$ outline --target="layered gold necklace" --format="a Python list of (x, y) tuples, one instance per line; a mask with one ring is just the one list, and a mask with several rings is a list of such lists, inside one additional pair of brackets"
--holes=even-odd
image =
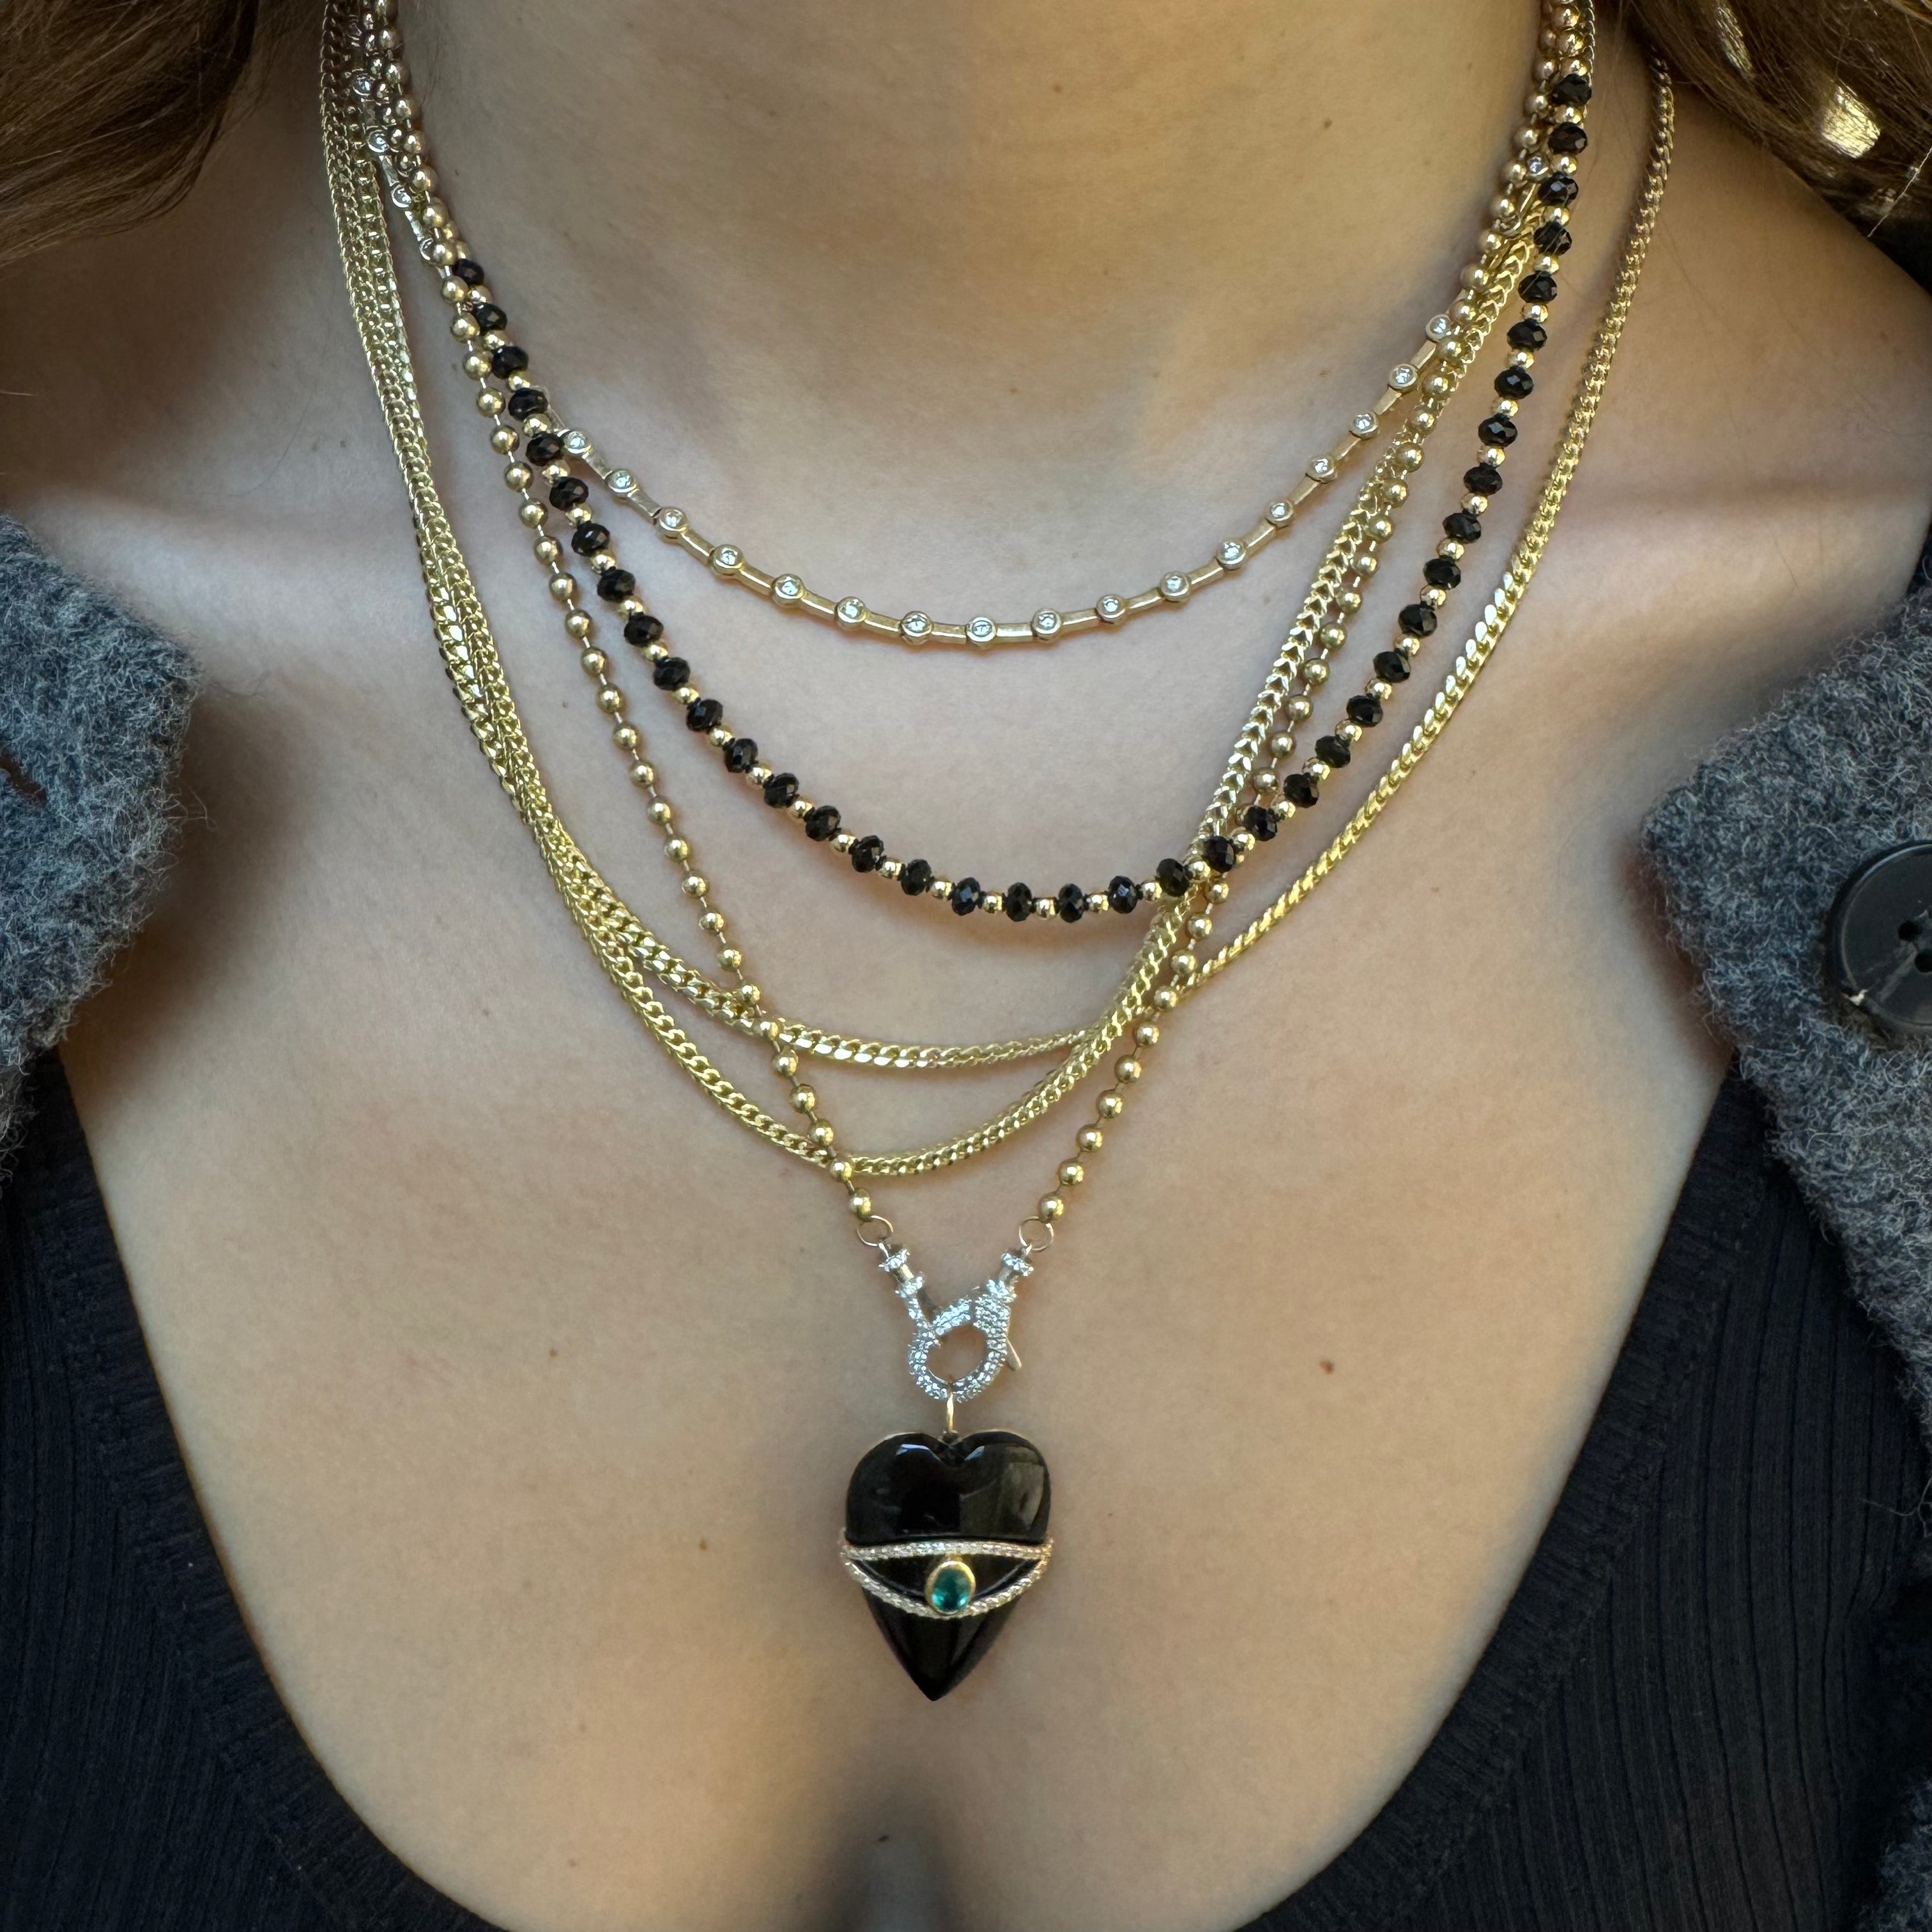
[[(979, 1661), (1012, 1606), (1046, 1570), (1051, 1486), (1040, 1450), (1011, 1432), (956, 1432), (957, 1409), (990, 1389), (1012, 1360), (1015, 1304), (1145, 1073), (1170, 1015), (1280, 925), (1366, 834), (1448, 724), (1508, 627), (1547, 545), (1603, 394), (1670, 174), (1674, 117), (1668, 75), (1653, 61), (1652, 145), (1618, 268), (1552, 458), (1507, 562), (1436, 692), (1366, 798), (1323, 850), (1230, 938), (1215, 938), (1238, 874), (1264, 860), (1396, 705), (1484, 532), (1534, 381), (1570, 236), (1595, 35), (1589, 0), (1545, 4), (1531, 86), (1485, 230), (1451, 301), (1340, 440), (1208, 566), (1168, 575), (1150, 592), (1041, 610), (1023, 625), (878, 618), (862, 600), (819, 598), (794, 572), (764, 573), (647, 494), (632, 471), (608, 462), (543, 386), (439, 190), (392, 1), (330, 0), (324, 28), (322, 110), (326, 161), (344, 270), (362, 338), (409, 496), (434, 634), (465, 716), (603, 970), (658, 1043), (712, 1100), (752, 1133), (827, 1174), (911, 1324), (907, 1361), (914, 1384), (945, 1411), (942, 1430), (887, 1437), (854, 1471), (838, 1552), (902, 1664), (929, 1697), (945, 1694)], [(1176, 603), (1236, 571), (1358, 460), (1368, 470), (1313, 576), (1185, 850), (1139, 877), (1123, 872), (1102, 890), (988, 889), (854, 832), (733, 725), (670, 643), (595, 508), (595, 491), (730, 582), (850, 629), (916, 644), (1046, 643)], [(1148, 908), (1154, 916), (1106, 1010), (1084, 1027), (974, 1045), (908, 1043), (856, 1036), (786, 1014), (752, 970), (659, 775), (616, 663), (618, 636), (647, 681), (774, 813), (873, 886), (955, 914), (1002, 916), (1042, 932)], [(537, 766), (484, 608), (437, 491), (391, 244), (392, 210), (439, 287), (463, 367), (562, 627), (716, 970), (698, 965), (638, 917), (598, 874), (556, 813)], [(1111, 1066), (1055, 1175), (978, 1288), (934, 1308), (905, 1241), (868, 1185), (953, 1166), (1028, 1128), (1079, 1090), (1112, 1054)], [(1330, 730), (1304, 747), (1298, 735), (1324, 692), (1444, 410), (1511, 303), (1518, 307), (1480, 444), (1414, 600)], [(926, 1146), (866, 1151), (843, 1149), (813, 1081), (844, 1065), (909, 1073), (1035, 1060), (1052, 1063), (1024, 1091), (976, 1127)], [(687, 1030), (679, 1010), (766, 1048), (784, 1107), (771, 1113), (730, 1081)], [(976, 1331), (982, 1358), (968, 1373), (942, 1376), (933, 1357), (956, 1330)]]

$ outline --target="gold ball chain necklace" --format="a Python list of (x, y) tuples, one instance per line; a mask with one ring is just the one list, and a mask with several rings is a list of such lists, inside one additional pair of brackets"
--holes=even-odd
[[(861, 1459), (848, 1486), (839, 1554), (899, 1661), (928, 1697), (944, 1695), (979, 1661), (1012, 1606), (1047, 1568), (1051, 1484), (1040, 1450), (1012, 1432), (955, 1432), (956, 1408), (986, 1391), (1015, 1355), (1010, 1333), (1016, 1298), (1140, 1080), (1168, 1014), (1280, 925), (1366, 833), (1448, 724), (1507, 629), (1544, 551), (1600, 404), (1668, 180), (1675, 121), (1669, 75), (1653, 58), (1652, 143), (1612, 286), (1538, 498), (1498, 583), (1436, 695), (1370, 794), (1328, 846), (1238, 934), (1202, 958), (1236, 871), (1306, 809), (1396, 695), (1481, 531), (1556, 295), (1595, 47), (1589, 1), (1544, 6), (1532, 85), (1498, 198), (1457, 302), (1430, 326), (1427, 344), (1295, 496), (1298, 508), (1406, 401), (1408, 414), (1375, 462), (1316, 572), (1204, 813), (1190, 855), (1134, 890), (1160, 908), (1105, 1013), (1087, 1025), (1033, 1038), (956, 1046), (872, 1041), (784, 1016), (753, 978), (658, 778), (569, 562), (578, 556), (656, 685), (726, 756), (740, 740), (689, 678), (588, 506), (584, 471), (727, 580), (761, 584), (650, 503), (630, 472), (612, 470), (550, 404), (437, 190), (392, 0), (329, 0), (322, 40), (323, 142), (343, 261), (356, 320), (406, 486), (437, 644), (473, 734), (538, 845), (562, 898), (608, 976), (661, 1046), (732, 1118), (832, 1178), (913, 1325), (907, 1360), (915, 1384), (946, 1410), (944, 1432), (890, 1436)], [(436, 487), (390, 241), (392, 207), (436, 277), (505, 477), (611, 737), (724, 976), (714, 980), (644, 924), (598, 874), (554, 812), (517, 710), (488, 622)], [(1042, 1118), (1129, 1040), (1058, 1172), (991, 1279), (935, 1311), (904, 1244), (866, 1190), (868, 1178), (929, 1172), (970, 1158)], [(1480, 458), (1393, 644), (1375, 657), (1375, 674), (1298, 770), (1282, 770), (1357, 612), (1438, 418), (1513, 294), (1522, 302)], [(1056, 1056), (1058, 1064), (991, 1120), (934, 1145), (893, 1152), (844, 1153), (806, 1073), (812, 1061), (914, 1072)], [(797, 1125), (770, 1115), (708, 1059), (652, 988), (662, 986), (706, 1020), (764, 1044)], [(969, 1375), (940, 1376), (931, 1358), (947, 1334), (975, 1330), (985, 1353)], [(906, 894), (952, 901), (960, 882), (894, 863)], [(770, 802), (801, 822), (824, 808), (793, 794)], [(751, 756), (740, 772), (762, 788), (778, 775)], [(1078, 917), (1054, 902), (1024, 918)]]

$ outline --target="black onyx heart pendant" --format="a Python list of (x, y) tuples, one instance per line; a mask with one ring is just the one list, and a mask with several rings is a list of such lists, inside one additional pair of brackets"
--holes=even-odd
[(842, 1556), (848, 1571), (865, 1590), (872, 1616), (900, 1664), (928, 1699), (937, 1700), (958, 1685), (986, 1654), (1018, 1598), (1042, 1574), (1049, 1557), (1050, 1483), (1045, 1460), (1034, 1444), (1016, 1433), (994, 1430), (964, 1436), (905, 1433), (880, 1442), (859, 1462), (848, 1486)]

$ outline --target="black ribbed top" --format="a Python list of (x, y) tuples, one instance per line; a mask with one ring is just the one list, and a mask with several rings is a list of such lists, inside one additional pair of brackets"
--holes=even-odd
[[(1926, 1468), (1892, 1358), (1847, 1297), (1840, 1260), (1768, 1153), (1754, 1102), (1734, 1078), (1720, 1096), (1599, 1412), (1546, 1531), (1492, 1642), (1433, 1742), (1378, 1817), (1336, 1860), (1248, 1932), (1810, 1932), (1849, 1927), (1892, 1801), (1931, 1730), (1932, 1589), (1910, 1585)], [(50, 1060), (32, 1080), (28, 1134), (0, 1196), (0, 1932), (492, 1932), (394, 1858), (334, 1792), (279, 1701), (229, 1592), (176, 1445), (64, 1080)]]

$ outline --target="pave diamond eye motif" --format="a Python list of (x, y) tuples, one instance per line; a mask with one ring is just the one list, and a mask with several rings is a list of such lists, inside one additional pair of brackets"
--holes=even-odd
[[(961, 1298), (936, 1314), (929, 1312), (924, 1300), (922, 1277), (913, 1272), (907, 1252), (902, 1249), (886, 1252), (879, 1265), (894, 1279), (898, 1292), (914, 1324), (914, 1334), (908, 1349), (908, 1369), (917, 1387), (933, 1400), (950, 1406), (972, 1400), (992, 1384), (1013, 1354), (1009, 1333), (1018, 1282), (1033, 1271), (1024, 1255), (1005, 1254), (1000, 1273), (970, 1298)], [(951, 1381), (935, 1373), (929, 1364), (932, 1355), (946, 1335), (968, 1325), (979, 1333), (986, 1345), (984, 1360), (969, 1374)]]

